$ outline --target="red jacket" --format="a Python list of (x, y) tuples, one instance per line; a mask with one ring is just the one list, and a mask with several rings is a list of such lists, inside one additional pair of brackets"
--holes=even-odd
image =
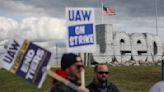
[[(65, 71), (60, 69), (56, 69), (55, 71), (54, 69), (54, 72), (62, 77), (67, 79), (68, 77), (68, 73)], [(54, 78), (51, 78), (52, 84), (53, 85), (58, 81)]]

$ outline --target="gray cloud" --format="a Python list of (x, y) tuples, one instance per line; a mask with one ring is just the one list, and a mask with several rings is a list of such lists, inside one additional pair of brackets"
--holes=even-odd
[[(32, 6), (37, 9), (44, 9), (46, 13), (50, 14), (52, 16), (63, 15), (64, 13), (65, 7), (87, 7), (100, 8), (101, 6), (101, 0), (22, 0), (18, 2), (22, 4)], [(104, 0), (104, 5), (109, 6), (113, 6), (117, 8), (118, 9), (117, 11), (124, 15), (130, 16), (154, 16), (155, 8), (154, 0)], [(162, 0), (156, 0), (158, 1), (157, 6), (160, 15), (162, 15), (164, 13), (163, 8), (164, 10), (164, 5), (163, 7), (164, 1)]]
[[(64, 18), (65, 16), (65, 7), (91, 7), (96, 8), (101, 10), (101, 0), (1, 0), (0, 3), (0, 9), (4, 10), (3, 11), (7, 10), (14, 13), (15, 12), (17, 12), (19, 14), (32, 15), (32, 14), (36, 16), (39, 12), (40, 15), (46, 15), (56, 17)], [(144, 16), (155, 16), (155, 5), (154, 1), (156, 0), (104, 0), (104, 5), (107, 6), (114, 6), (116, 9), (118, 16), (122, 17), (125, 16), (141, 17)], [(164, 5), (163, 7), (164, 1), (162, 0), (157, 0), (158, 3), (157, 4), (158, 12), (159, 16), (163, 16), (164, 12)]]
[(1, 22), (0, 29), (0, 42), (2, 39), (2, 41), (9, 38), (7, 37), (9, 36), (7, 36), (10, 31), (11, 33), (11, 30), (15, 29), (17, 26), (18, 25), (16, 21), (12, 19), (5, 17), (0, 17), (0, 24)]
[[(101, 22), (101, 0), (0, 0), (0, 14), (1, 16), (6, 15), (4, 16), (11, 14), (11, 18), (13, 14), (15, 17), (22, 17), (22, 16), (26, 17), (33, 16), (37, 17), (44, 16), (48, 16), (58, 18), (65, 18), (65, 8), (68, 7), (92, 7), (96, 9), (95, 13), (96, 19), (96, 24), (100, 24)], [(117, 15), (115, 16), (108, 17), (104, 17), (103, 23), (112, 24), (114, 25), (114, 30), (120, 31), (135, 32), (148, 32), (155, 33), (155, 26), (156, 28), (155, 21), (155, 0), (104, 0), (104, 5), (107, 6), (113, 6), (116, 10)], [(162, 27), (164, 19), (163, 20), (164, 12), (164, 0), (157, 0), (158, 18), (159, 16), (158, 22), (160, 35), (164, 34), (163, 30), (164, 28)]]
[(20, 35), (24, 35), (25, 37), (34, 41), (45, 41), (59, 39), (64, 39), (66, 35), (66, 30), (65, 32), (66, 28), (65, 21), (61, 19), (59, 19), (48, 17), (42, 17), (38, 18), (32, 17), (34, 18), (27, 18), (22, 21), (19, 28), (20, 31), (18, 32)]

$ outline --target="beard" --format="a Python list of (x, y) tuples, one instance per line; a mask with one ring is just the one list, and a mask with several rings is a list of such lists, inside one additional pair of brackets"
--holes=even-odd
[(102, 84), (107, 82), (107, 79), (102, 79), (98, 78), (97, 80)]
[(80, 80), (80, 77), (77, 75), (73, 73), (71, 73), (70, 76), (72, 79), (78, 81), (76, 80)]

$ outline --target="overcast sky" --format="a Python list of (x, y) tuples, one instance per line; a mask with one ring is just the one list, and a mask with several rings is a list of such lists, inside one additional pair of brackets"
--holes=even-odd
[[(95, 23), (97, 24), (101, 24), (102, 15), (101, 12), (101, 1), (103, 0), (0, 0), (0, 24), (1, 22), (0, 29), (0, 45), (4, 44), (4, 40), (10, 38), (8, 37), (14, 34), (14, 33), (18, 33), (34, 41), (38, 42), (42, 42), (51, 40), (56, 40), (65, 39), (66, 34), (65, 9), (67, 7), (90, 7), (95, 8), (95, 16), (96, 18)], [(113, 24), (113, 27), (114, 31), (122, 31), (130, 33), (136, 32), (138, 33), (147, 32), (152, 33), (156, 33), (156, 23), (155, 4), (155, 0), (104, 0), (104, 4), (106, 7), (111, 6), (115, 8), (116, 12), (116, 16), (104, 16), (103, 19), (103, 23), (108, 24)], [(164, 0), (156, 0), (157, 2), (158, 27), (158, 32), (161, 39), (161, 40), (164, 39), (164, 35), (163, 37), (164, 31)]]

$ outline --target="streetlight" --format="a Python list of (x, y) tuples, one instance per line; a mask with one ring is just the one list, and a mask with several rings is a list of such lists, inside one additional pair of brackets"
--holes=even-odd
[(155, 0), (155, 8), (156, 20), (156, 34), (158, 37), (158, 13), (157, 4), (157, 0)]

